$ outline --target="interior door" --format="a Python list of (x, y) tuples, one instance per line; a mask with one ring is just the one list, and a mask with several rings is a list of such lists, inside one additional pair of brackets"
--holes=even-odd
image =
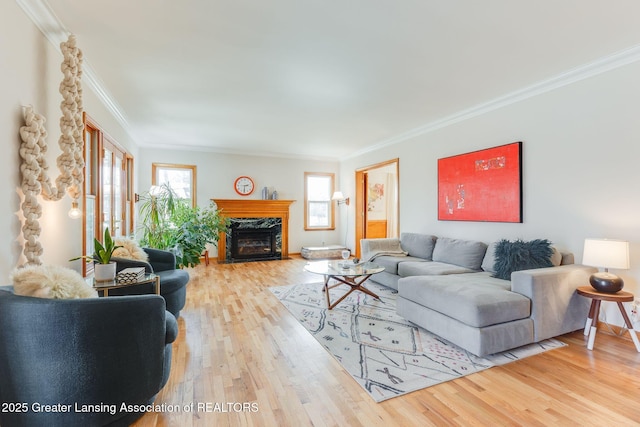
[(361, 257), (359, 240), (365, 238), (399, 237), (399, 159), (393, 159), (388, 161), (369, 166), (356, 170), (356, 180), (355, 205), (356, 213), (355, 236), (356, 256)]

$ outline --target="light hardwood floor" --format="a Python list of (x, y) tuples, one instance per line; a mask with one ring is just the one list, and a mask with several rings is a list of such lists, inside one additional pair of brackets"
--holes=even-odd
[[(606, 326), (600, 328), (593, 351), (586, 350), (586, 341), (581, 331), (560, 337), (568, 346), (503, 366), (497, 367), (376, 404), (367, 394), (289, 313), (269, 291), (267, 287), (306, 282), (318, 282), (319, 277), (303, 271), (305, 260), (298, 257), (290, 260), (233, 264), (212, 264), (189, 270), (192, 278), (188, 288), (187, 303), (179, 320), (180, 334), (173, 347), (172, 371), (169, 382), (157, 397), (156, 404), (177, 409), (173, 412), (146, 413), (134, 426), (432, 426), (619, 426), (640, 425), (640, 358), (627, 334), (621, 337), (605, 332)], [(184, 406), (194, 403), (194, 412), (185, 411)]]

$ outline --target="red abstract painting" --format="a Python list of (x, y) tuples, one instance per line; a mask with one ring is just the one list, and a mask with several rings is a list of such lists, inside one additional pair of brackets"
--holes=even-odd
[(450, 157), (438, 159), (438, 220), (446, 220), (500, 222), (522, 222), (522, 142), (517, 142), (509, 144)]

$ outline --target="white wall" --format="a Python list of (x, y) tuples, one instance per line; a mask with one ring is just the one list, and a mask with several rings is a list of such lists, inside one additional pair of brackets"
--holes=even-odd
[[(603, 237), (630, 240), (632, 269), (614, 272), (625, 280), (625, 289), (640, 296), (640, 193), (637, 188), (640, 181), (640, 127), (637, 122), (640, 115), (640, 63), (635, 63), (561, 88), (374, 152), (343, 162), (341, 168), (345, 190), (353, 193), (353, 171), (357, 168), (396, 157), (400, 158), (400, 223), (402, 231), (426, 232), (442, 236), (480, 240), (488, 242), (502, 238), (548, 238), (559, 248), (574, 252), (577, 262), (581, 262), (583, 243), (586, 237)], [(523, 141), (523, 187), (524, 220), (522, 224), (437, 221), (437, 159), (453, 155), (514, 142)], [(621, 325), (622, 319), (613, 307), (607, 306), (606, 318)]]
[[(0, 246), (0, 284), (8, 283), (9, 273), (24, 261), (22, 254), (21, 221), (21, 181), (19, 148), (21, 142), (18, 129), (24, 125), (21, 106), (32, 105), (36, 111), (47, 118), (49, 175), (53, 181), (59, 174), (55, 159), (61, 153), (58, 145), (61, 96), (58, 89), (63, 76), (60, 70), (62, 55), (39, 31), (14, 1), (0, 2), (0, 102), (0, 144), (4, 152), (0, 159), (0, 177), (6, 185), (0, 186), (0, 198), (3, 202), (0, 218), (0, 229), (4, 238)], [(68, 218), (67, 213), (72, 203), (68, 196), (58, 202), (41, 201), (42, 215), (40, 222), (42, 229), (40, 241), (44, 250), (41, 260), (45, 263), (79, 268), (78, 262), (69, 264), (68, 259), (81, 253), (81, 223)], [(85, 110), (117, 140), (135, 153), (133, 141), (105, 109), (87, 85), (83, 87)], [(78, 39), (78, 45), (82, 50), (82, 40)]]
[(290, 207), (289, 236), (289, 253), (299, 253), (303, 246), (318, 246), (324, 244), (336, 244), (344, 242), (344, 236), (335, 231), (304, 231), (304, 172), (327, 172), (336, 174), (336, 188), (340, 186), (338, 162), (269, 157), (262, 157), (201, 152), (140, 148), (137, 174), (140, 192), (148, 191), (151, 185), (152, 175), (152, 163), (165, 163), (197, 165), (197, 204), (205, 207), (212, 198), (227, 199), (242, 199), (234, 190), (233, 185), (237, 176), (246, 175), (252, 177), (256, 186), (255, 191), (246, 199), (261, 199), (261, 190), (265, 186), (278, 192), (278, 198), (284, 200), (296, 200)]
[[(134, 142), (104, 108), (91, 91), (85, 87), (85, 109), (109, 133), (136, 156), (140, 192), (150, 187), (152, 162), (197, 164), (198, 168), (198, 199), (201, 204), (214, 197), (237, 198), (232, 188), (234, 178), (244, 174), (253, 176), (259, 189), (266, 185), (277, 189), (282, 199), (295, 199), (292, 209), (290, 248), (293, 253), (303, 246), (341, 242), (346, 230), (349, 246), (354, 247), (353, 228), (354, 204), (341, 207), (339, 229), (334, 232), (304, 232), (303, 227), (303, 172), (336, 172), (336, 186), (349, 196), (354, 196), (354, 169), (398, 157), (400, 161), (400, 230), (429, 232), (439, 235), (490, 241), (500, 238), (549, 238), (560, 248), (573, 251), (580, 263), (584, 237), (605, 237), (626, 239), (631, 242), (631, 270), (618, 272), (626, 282), (625, 289), (640, 294), (640, 197), (636, 188), (640, 180), (639, 153), (640, 128), (637, 124), (640, 113), (640, 64), (634, 63), (474, 118), (338, 164), (327, 162), (143, 149), (136, 153)], [(61, 55), (40, 33), (15, 2), (1, 2), (0, 9), (0, 141), (4, 150), (0, 160), (0, 176), (5, 184), (0, 189), (0, 198), (5, 202), (0, 223), (5, 238), (0, 245), (0, 274), (6, 283), (10, 271), (21, 262), (19, 128), (23, 125), (22, 106), (31, 104), (48, 118), (51, 176), (58, 176), (54, 158), (58, 155), (57, 142), (60, 96), (58, 92)], [(523, 140), (524, 220), (522, 224), (437, 221), (436, 159), (508, 143)], [(80, 253), (80, 225), (66, 216), (71, 201), (67, 198), (57, 203), (43, 202), (42, 237), (44, 263), (66, 265), (69, 258)], [(614, 322), (621, 322), (614, 310), (607, 310), (607, 316)], [(250, 197), (260, 198), (259, 191)]]
[[(0, 77), (0, 136), (4, 154), (0, 158), (0, 176), (6, 184), (0, 188), (0, 198), (5, 201), (4, 213), (0, 215), (0, 229), (4, 230), (5, 239), (0, 244), (0, 283), (7, 283), (10, 272), (23, 262), (21, 230), (21, 182), (19, 148), (20, 144), (19, 129), (24, 123), (22, 116), (22, 105), (31, 105), (47, 118), (49, 150), (47, 159), (50, 166), (50, 177), (59, 176), (55, 161), (60, 152), (57, 143), (59, 132), (58, 123), (60, 115), (59, 104), (61, 100), (58, 89), (62, 76), (60, 71), (61, 53), (40, 32), (15, 2), (0, 2)], [(151, 162), (196, 164), (198, 168), (198, 199), (201, 206), (213, 197), (231, 198), (240, 197), (233, 191), (232, 184), (237, 176), (246, 174), (253, 177), (258, 188), (251, 198), (260, 198), (260, 188), (267, 186), (277, 190), (281, 199), (292, 199), (290, 229), (290, 252), (298, 252), (302, 246), (338, 243), (344, 239), (335, 231), (304, 232), (303, 228), (304, 172), (336, 172), (336, 185), (340, 186), (338, 162), (226, 155), (178, 151), (138, 150), (134, 141), (85, 83), (84, 88), (84, 110), (115, 140), (134, 155), (136, 161), (134, 166), (138, 179), (136, 191), (141, 192), (149, 188), (151, 180)], [(58, 202), (41, 201), (43, 212), (40, 222), (42, 229), (40, 241), (44, 249), (42, 262), (79, 268), (78, 262), (69, 264), (68, 259), (81, 253), (81, 223), (67, 218), (71, 200), (67, 197)], [(82, 40), (79, 36), (78, 45), (82, 50)], [(84, 51), (89, 59), (93, 53)]]

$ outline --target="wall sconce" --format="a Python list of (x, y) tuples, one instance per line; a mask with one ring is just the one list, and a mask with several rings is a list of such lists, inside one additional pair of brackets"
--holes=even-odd
[(332, 200), (336, 200), (338, 205), (344, 204), (349, 205), (349, 198), (345, 198), (342, 192), (341, 191), (337, 191), (333, 193)]
[(589, 238), (585, 240), (582, 264), (586, 265), (604, 268), (604, 272), (598, 272), (591, 275), (589, 280), (592, 287), (599, 292), (610, 293), (615, 293), (619, 291), (623, 288), (624, 284), (623, 280), (619, 277), (608, 272), (608, 268), (621, 269), (630, 269), (629, 254), (629, 241), (606, 239), (593, 239)]

